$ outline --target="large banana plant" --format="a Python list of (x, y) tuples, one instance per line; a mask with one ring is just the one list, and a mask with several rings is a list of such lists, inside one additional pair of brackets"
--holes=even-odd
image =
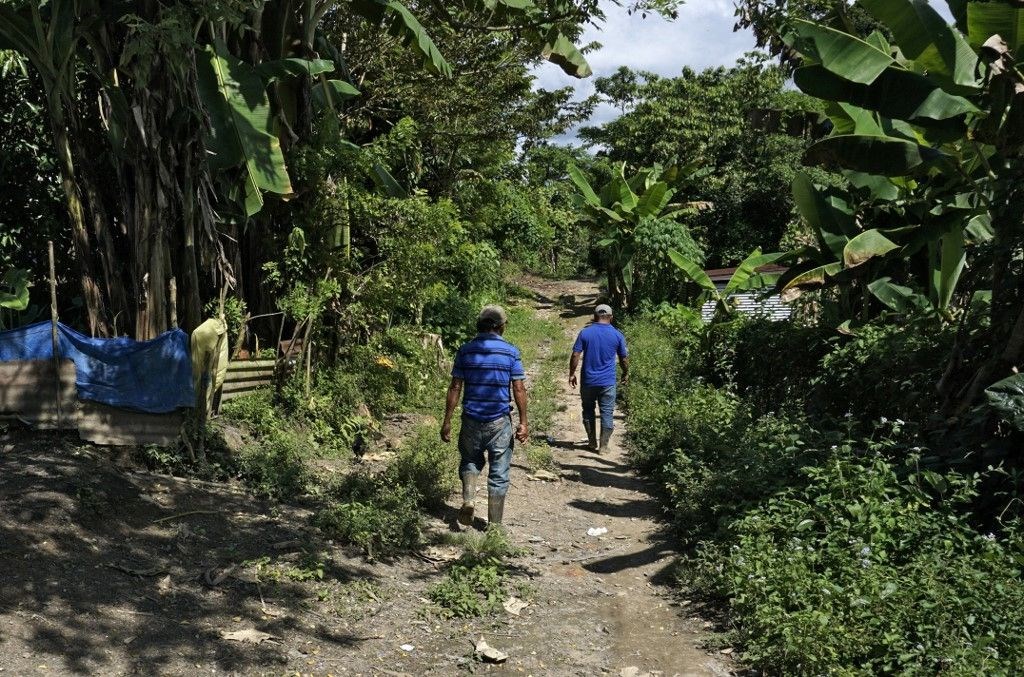
[[(966, 244), (989, 237), (972, 208), (937, 205), (913, 183), (903, 182), (899, 186), (888, 180), (865, 182), (862, 177), (851, 177), (869, 190), (867, 201), (859, 200), (854, 192), (815, 185), (806, 173), (798, 173), (792, 184), (794, 203), (802, 220), (816, 239), (816, 244), (787, 253), (787, 258), (795, 263), (778, 282), (777, 290), (785, 300), (792, 300), (806, 290), (834, 286), (841, 286), (841, 314), (849, 316), (854, 312), (849, 297), (850, 285), (857, 284), (863, 294), (871, 294), (885, 306), (900, 313), (921, 306), (920, 299), (924, 299), (928, 309), (948, 318), (956, 289), (966, 264)], [(893, 268), (925, 271), (922, 279), (907, 280), (928, 291), (922, 295), (915, 294), (913, 304), (903, 303), (903, 287), (892, 283)], [(864, 321), (866, 309), (862, 303), (858, 312)], [(880, 227), (865, 227), (861, 224), (886, 224)]]
[[(879, 233), (897, 247), (883, 252), (889, 246), (874, 235), (866, 250), (866, 262), (905, 250), (908, 245), (899, 236), (910, 237), (929, 260), (928, 286), (931, 303), (940, 310), (949, 307), (964, 266), (971, 266), (970, 244), (985, 240), (992, 252), (985, 260), (991, 269), (976, 278), (992, 282), (991, 326), (985, 343), (991, 357), (963, 384), (944, 377), (946, 393), (955, 393), (960, 402), (949, 410), (959, 414), (992, 382), (1006, 375), (1024, 356), (1024, 306), (1015, 290), (1020, 282), (1009, 272), (1021, 241), (1020, 226), (1024, 213), (1019, 187), (1024, 179), (1024, 77), (1018, 64), (1024, 53), (1024, 6), (1012, 0), (948, 0), (955, 22), (951, 25), (925, 0), (859, 0), (859, 4), (887, 29), (893, 43), (880, 33), (862, 37), (834, 27), (794, 20), (785, 39), (803, 61), (793, 78), (802, 91), (829, 102), (834, 132), (808, 149), (805, 162), (849, 170), (876, 180), (884, 176), (917, 185), (931, 205), (904, 225), (912, 230)], [(849, 260), (833, 261), (826, 273), (843, 271)], [(954, 355), (950, 372), (963, 361)]]
[(642, 169), (627, 178), (626, 164), (622, 163), (617, 169), (616, 175), (597, 191), (580, 169), (571, 163), (568, 167), (569, 178), (577, 188), (576, 203), (589, 220), (593, 230), (598, 237), (596, 244), (604, 250), (609, 295), (616, 305), (630, 307), (632, 300), (633, 278), (632, 263), (636, 250), (635, 231), (640, 222), (647, 218), (674, 218), (701, 208), (696, 203), (676, 204), (672, 202), (677, 186), (698, 176), (695, 164), (684, 168), (673, 167), (666, 169), (658, 165)]

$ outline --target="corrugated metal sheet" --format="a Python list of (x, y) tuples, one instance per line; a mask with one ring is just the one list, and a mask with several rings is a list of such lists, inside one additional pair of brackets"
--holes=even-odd
[[(44, 429), (54, 429), (58, 428), (57, 411), (57, 384), (55, 376), (55, 363), (51, 360), (0, 362), (0, 415), (22, 419)], [(75, 364), (69, 360), (62, 360), (60, 367), (60, 397), (62, 413), (59, 427), (71, 429), (75, 427), (75, 411), (78, 403), (75, 385)]]
[[(779, 296), (774, 295), (759, 301), (759, 294), (751, 293), (742, 293), (730, 297), (729, 302), (736, 305), (739, 312), (745, 315), (764, 317), (772, 321), (788, 321), (792, 315), (792, 308), (783, 302)], [(701, 309), (702, 319), (706, 322), (710, 322), (714, 315), (716, 306), (715, 302), (706, 302)]]
[(88, 401), (81, 401), (78, 409), (77, 428), (82, 439), (100, 445), (122, 446), (171, 445), (177, 441), (188, 410), (181, 410), (164, 414), (156, 414), (118, 409), (99, 403)]

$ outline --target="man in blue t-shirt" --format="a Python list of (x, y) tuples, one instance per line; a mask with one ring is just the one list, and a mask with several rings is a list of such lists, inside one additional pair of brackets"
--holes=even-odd
[[(502, 338), (507, 322), (506, 312), (499, 306), (485, 306), (477, 319), (478, 335), (459, 349), (452, 371), (441, 435), (443, 442), (450, 442), (452, 416), (464, 391), (461, 427), (458, 441), (463, 502), (457, 520), (468, 527), (472, 522), (477, 479), (486, 461), (488, 468), (488, 522), (495, 525), (502, 522), (505, 497), (507, 493), (514, 440), (524, 443), (528, 439), (527, 398), (524, 382), (525, 374), (519, 350)], [(514, 398), (518, 413), (518, 427), (513, 435), (510, 401)]]
[[(622, 384), (626, 384), (628, 380), (628, 352), (624, 335), (612, 325), (613, 316), (612, 309), (607, 305), (601, 304), (596, 307), (593, 321), (579, 333), (574, 346), (569, 368), (569, 383), (574, 389), (577, 385), (576, 371), (582, 359), (582, 381), (580, 385), (584, 425), (587, 432), (589, 450), (603, 452), (607, 450), (614, 426), (613, 417), (616, 398), (617, 380), (616, 358), (622, 368)], [(595, 405), (600, 406), (601, 427), (599, 448), (596, 428)]]

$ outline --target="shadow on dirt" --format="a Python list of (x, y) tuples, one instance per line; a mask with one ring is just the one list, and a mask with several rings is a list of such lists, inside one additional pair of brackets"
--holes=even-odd
[[(229, 488), (194, 487), (166, 478), (120, 472), (102, 457), (82, 448), (70, 438), (33, 435), (30, 440), (0, 439), (0, 608), (0, 654), (17, 649), (23, 658), (47, 655), (52, 670), (91, 674), (126, 670), (146, 674), (214, 663), (222, 670), (246, 670), (261, 666), (278, 672), (287, 662), (287, 647), (309, 640), (351, 647), (363, 638), (313, 623), (305, 608), (311, 589), (284, 580), (270, 585), (230, 571), (242, 571), (242, 563), (259, 559), (297, 559), (311, 538), (294, 518), (290, 527), (270, 516), (270, 506)], [(257, 646), (225, 640), (220, 633), (253, 627), (288, 642), (268, 641)], [(325, 561), (323, 576), (343, 581), (372, 578), (371, 570)]]

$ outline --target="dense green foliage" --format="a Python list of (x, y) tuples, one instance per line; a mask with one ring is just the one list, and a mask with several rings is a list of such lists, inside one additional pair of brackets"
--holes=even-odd
[(685, 67), (680, 77), (668, 78), (622, 69), (612, 77), (595, 81), (601, 97), (624, 111), (619, 117), (601, 126), (581, 129), (581, 138), (602, 148), (600, 153), (613, 162), (624, 161), (637, 168), (654, 164), (686, 166), (692, 163), (704, 170), (686, 190), (686, 200), (708, 203), (686, 221), (707, 256), (709, 267), (732, 265), (758, 245), (765, 251), (776, 251), (793, 219), (788, 187), (813, 128), (805, 111), (819, 108), (810, 98), (784, 90), (785, 73), (755, 55), (730, 68), (720, 68), (697, 72)]
[(628, 394), (632, 462), (657, 480), (677, 530), (691, 555), (683, 571), (686, 585), (729, 604), (731, 622), (751, 664), (782, 673), (815, 674), (838, 671), (861, 673), (950, 670), (1014, 673), (1024, 662), (1024, 639), (1011, 611), (1024, 595), (1021, 569), (1024, 553), (1016, 501), (1001, 472), (962, 449), (949, 435), (929, 435), (936, 408), (934, 355), (949, 348), (950, 333), (917, 331), (897, 326), (869, 327), (853, 338), (832, 338), (831, 330), (742, 319), (693, 331), (668, 330), (663, 319), (635, 320), (628, 329), (634, 364)]

